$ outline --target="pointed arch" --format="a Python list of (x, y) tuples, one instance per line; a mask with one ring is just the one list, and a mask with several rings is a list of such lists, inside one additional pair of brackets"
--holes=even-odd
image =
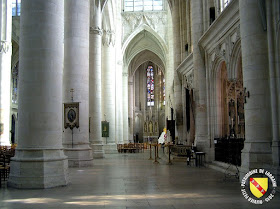
[(228, 68), (228, 78), (231, 80), (238, 78), (238, 65), (240, 64), (241, 54), (241, 40), (239, 39), (235, 44), (230, 57), (230, 60)]
[(142, 24), (144, 25), (141, 25), (132, 32), (124, 42), (122, 48), (122, 50), (123, 54), (124, 54), (129, 45), (133, 40), (136, 36), (142, 32), (146, 31), (153, 35), (159, 43), (160, 47), (161, 48), (162, 48), (164, 53), (166, 54), (168, 50), (165, 42), (158, 34), (158, 33), (149, 26), (146, 24)]

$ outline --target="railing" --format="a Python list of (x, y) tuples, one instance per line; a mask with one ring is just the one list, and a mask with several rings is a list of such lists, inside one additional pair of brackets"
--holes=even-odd
[(240, 139), (234, 138), (233, 139), (229, 138), (216, 138), (214, 139), (215, 145), (215, 160), (223, 162), (228, 163), (239, 166), (241, 165), (241, 150), (243, 149), (244, 145), (244, 139)]
[(173, 155), (180, 156), (188, 156), (191, 149), (191, 146), (183, 145), (176, 145), (171, 148), (171, 152)]
[(126, 144), (118, 144), (117, 146), (118, 152), (123, 153), (129, 152), (132, 153), (140, 152), (144, 152), (144, 149), (147, 149), (147, 143), (130, 143)]

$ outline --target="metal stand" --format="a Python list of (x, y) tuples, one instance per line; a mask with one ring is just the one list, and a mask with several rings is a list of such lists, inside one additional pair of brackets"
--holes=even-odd
[(156, 164), (160, 163), (157, 161), (157, 144), (152, 145), (155, 147), (155, 158), (154, 163)]
[(157, 154), (157, 159), (161, 159), (159, 156), (159, 151), (158, 146), (159, 144), (157, 142), (156, 146)]
[(151, 143), (150, 146), (150, 156), (149, 160), (153, 160), (152, 156), (152, 152)]
[(72, 130), (72, 149), (73, 147), (73, 128)]
[(168, 143), (167, 147), (168, 145), (168, 154), (169, 156), (168, 163), (166, 164), (171, 165), (172, 165), (171, 158), (171, 153), (170, 144)]

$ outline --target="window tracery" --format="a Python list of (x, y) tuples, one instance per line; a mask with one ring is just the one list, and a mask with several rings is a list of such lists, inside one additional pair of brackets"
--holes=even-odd
[(142, 11), (159, 11), (163, 10), (163, 0), (124, 0), (124, 10), (125, 12)]

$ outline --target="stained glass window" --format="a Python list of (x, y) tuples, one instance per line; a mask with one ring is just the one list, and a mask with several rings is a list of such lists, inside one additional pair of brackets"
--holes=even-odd
[(159, 11), (163, 10), (163, 0), (124, 0), (124, 11), (128, 12), (137, 11)]
[(154, 71), (152, 66), (148, 66), (147, 71), (147, 106), (154, 106), (154, 98), (155, 100), (154, 95)]
[(20, 16), (21, 10), (21, 0), (12, 0), (12, 16)]
[(162, 82), (163, 80), (163, 95), (162, 93), (163, 97), (163, 105), (165, 105), (165, 78), (163, 78)]

